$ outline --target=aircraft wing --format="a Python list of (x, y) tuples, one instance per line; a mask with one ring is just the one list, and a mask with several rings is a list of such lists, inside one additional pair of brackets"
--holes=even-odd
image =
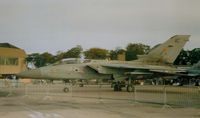
[(174, 68), (170, 67), (172, 68), (162, 66), (158, 67), (160, 66), (144, 65), (136, 65), (120, 64), (104, 64), (106, 65), (101, 65), (104, 67), (116, 69), (130, 69), (134, 71), (123, 73), (126, 75), (152, 75), (156, 73), (158, 74), (171, 75), (179, 75), (179, 76), (183, 74), (179, 73), (184, 71), (179, 69)]
[(135, 71), (137, 72), (127, 72), (124, 74), (129, 75), (152, 75), (154, 73), (148, 72), (139, 72)]
[(174, 67), (167, 66), (163, 66), (147, 65), (138, 65), (122, 64), (105, 64), (101, 66), (104, 66), (102, 67), (121, 69), (126, 69), (141, 70), (147, 70), (151, 72), (155, 72), (166, 73), (174, 73), (172, 72), (176, 73), (181, 72), (185, 72), (185, 71), (178, 69)]
[[(150, 72), (162, 74), (169, 75), (181, 76), (185, 76), (185, 74), (180, 73), (180, 71), (178, 70), (172, 70), (174, 71), (168, 70), (150, 70)], [(181, 72), (182, 72), (183, 71), (181, 71)]]
[(143, 65), (136, 65), (132, 66), (134, 65), (122, 64), (105, 64), (101, 66), (109, 68), (114, 68), (127, 69), (140, 69), (149, 70), (149, 68), (147, 66)]
[(200, 76), (199, 74), (188, 74), (188, 76), (193, 77), (195, 77)]

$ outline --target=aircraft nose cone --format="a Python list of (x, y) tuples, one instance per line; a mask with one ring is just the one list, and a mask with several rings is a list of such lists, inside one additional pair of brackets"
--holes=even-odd
[(33, 70), (28, 70), (17, 74), (18, 77), (27, 78), (40, 78), (41, 77), (41, 73), (40, 69), (35, 69)]

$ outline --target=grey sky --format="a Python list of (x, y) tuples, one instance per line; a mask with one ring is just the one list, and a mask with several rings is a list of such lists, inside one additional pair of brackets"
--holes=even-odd
[(36, 52), (43, 52), (47, 51), (53, 53), (59, 50), (67, 50), (77, 45), (82, 45), (83, 49), (88, 49), (92, 47), (97, 47), (109, 49), (114, 49), (119, 46), (123, 48), (129, 43), (143, 43), (152, 46), (164, 41), (176, 34), (191, 34), (190, 42), (184, 47), (187, 49), (192, 49), (200, 46), (200, 0), (0, 0), (0, 42), (9, 42), (21, 48), (25, 49), (25, 51), (29, 53)]

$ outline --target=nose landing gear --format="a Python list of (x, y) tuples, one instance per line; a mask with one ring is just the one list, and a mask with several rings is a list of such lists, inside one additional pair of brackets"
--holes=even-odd
[(69, 88), (67, 87), (66, 87), (62, 90), (66, 93), (70, 92), (69, 91)]

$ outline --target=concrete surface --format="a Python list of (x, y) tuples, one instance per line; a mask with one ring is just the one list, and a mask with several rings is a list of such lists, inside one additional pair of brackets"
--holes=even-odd
[[(58, 92), (58, 88), (51, 88), (54, 90), (48, 90), (48, 94), (44, 89), (44, 87), (36, 89), (43, 91), (43, 94), (27, 94), (27, 95), (23, 93), (25, 90), (21, 88), (18, 92), (22, 92), (23, 94), (12, 95), (7, 97), (0, 96), (0, 118), (200, 118), (200, 108), (195, 108), (187, 107), (189, 108), (179, 107), (165, 107), (161, 104), (139, 103), (136, 102), (132, 99), (123, 99), (127, 97), (133, 97), (133, 93), (121, 92), (114, 92), (110, 90), (104, 89), (94, 89), (94, 87), (77, 88), (77, 89), (73, 88), (75, 92), (71, 93), (62, 93), (62, 94)], [(144, 95), (150, 95), (146, 93), (152, 93), (147, 91)], [(103, 99), (107, 97), (114, 99)], [(117, 99), (121, 97), (122, 99)], [(37, 93), (39, 92), (33, 91)]]
[(162, 106), (158, 105), (141, 104), (139, 103), (129, 102), (120, 100), (104, 100), (98, 99), (76, 98), (69, 98), (65, 101), (64, 102), (62, 101), (38, 99), (17, 97), (15, 98), (11, 97), (13, 98), (1, 98), (0, 107), (0, 117), (3, 118), (196, 118), (200, 117), (200, 113), (199, 109), (191, 108), (164, 108), (163, 110)]

